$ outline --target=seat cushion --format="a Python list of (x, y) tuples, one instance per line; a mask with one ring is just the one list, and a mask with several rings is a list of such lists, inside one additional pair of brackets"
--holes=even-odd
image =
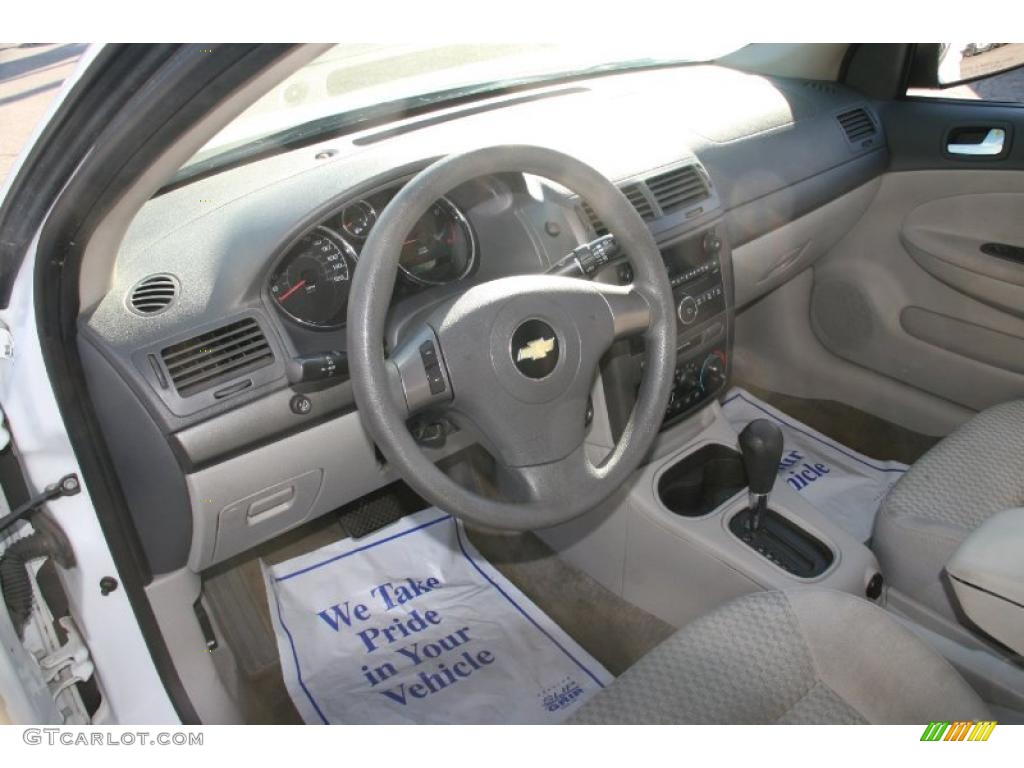
[(890, 491), (876, 518), (872, 544), (888, 583), (907, 595), (950, 618), (957, 617), (956, 603), (943, 570), (951, 555), (975, 528), (999, 511), (1024, 505), (1024, 401), (1013, 401), (983, 411), (948, 436), (922, 457)]
[(649, 653), (610, 686), (587, 702), (571, 720), (577, 723), (667, 724), (870, 723), (918, 724), (937, 719), (988, 719), (987, 707), (949, 664), (876, 605), (848, 594), (826, 590), (806, 589), (789, 592), (761, 592), (742, 597), (689, 624)]

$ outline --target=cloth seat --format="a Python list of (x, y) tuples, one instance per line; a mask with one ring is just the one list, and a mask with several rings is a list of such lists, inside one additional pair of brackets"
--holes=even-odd
[(1024, 400), (1008, 402), (983, 411), (953, 432), (917, 461), (891, 490), (884, 501), (875, 522), (872, 545), (887, 582), (906, 595), (950, 618), (957, 619), (959, 610), (944, 572), (946, 562), (973, 530), (1001, 510), (1024, 506)]
[(586, 702), (570, 721), (582, 724), (662, 724), (681, 723), (726, 724), (811, 723), (850, 724), (859, 723), (926, 724), (933, 720), (991, 720), (987, 707), (950, 664), (881, 609), (863, 599), (835, 591), (807, 588), (788, 592), (759, 592), (736, 599), (691, 623), (660, 644), (607, 688)]

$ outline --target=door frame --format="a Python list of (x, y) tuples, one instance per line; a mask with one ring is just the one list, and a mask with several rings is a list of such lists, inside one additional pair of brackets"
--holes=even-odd
[[(104, 45), (80, 71), (24, 156), (0, 209), (0, 313), (14, 333), (21, 376), (2, 392), (5, 400), (18, 398), (12, 388), (38, 386), (35, 415), (47, 419), (48, 433), (68, 447), (79, 473), (85, 488), (81, 503), (91, 510), (103, 536), (86, 544), (91, 557), (110, 562), (121, 588), (103, 599), (126, 600), (169, 709), (183, 724), (200, 722), (179, 676), (144, 589), (154, 579), (144, 556), (87, 391), (77, 345), (78, 294), (81, 261), (90, 237), (107, 214), (159, 155), (226, 98), (294, 49), (293, 45), (264, 44), (196, 45)], [(144, 680), (100, 664), (103, 654), (93, 647), (98, 673), (108, 692), (118, 685), (139, 685)], [(12, 431), (29, 433), (37, 428), (32, 414), (10, 412)], [(43, 482), (32, 455), (27, 455), (25, 472), (35, 485)], [(130, 722), (144, 714), (117, 711), (116, 718)], [(121, 628), (123, 644), (133, 642), (131, 627)], [(162, 711), (157, 701), (149, 712)], [(152, 698), (153, 691), (134, 693)], [(79, 617), (88, 625), (89, 615)]]

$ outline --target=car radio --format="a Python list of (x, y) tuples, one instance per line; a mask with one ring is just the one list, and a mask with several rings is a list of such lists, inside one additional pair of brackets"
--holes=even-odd
[(731, 324), (728, 311), (731, 305), (732, 289), (731, 261), (728, 249), (714, 227), (689, 237), (662, 251), (676, 306), (677, 334), (677, 360), (674, 382), (663, 427), (675, 422), (718, 395), (726, 385), (729, 373)]
[[(729, 378), (732, 331), (731, 315), (733, 290), (730, 248), (713, 225), (696, 231), (661, 250), (673, 293), (677, 328), (677, 355), (673, 386), (662, 427), (668, 427), (705, 405), (723, 391)], [(612, 355), (605, 369), (605, 392), (613, 433), (619, 434), (629, 416), (642, 373), (643, 340), (638, 338), (629, 341), (629, 354)], [(631, 271), (626, 263), (619, 268), (619, 281), (625, 284), (632, 281)]]

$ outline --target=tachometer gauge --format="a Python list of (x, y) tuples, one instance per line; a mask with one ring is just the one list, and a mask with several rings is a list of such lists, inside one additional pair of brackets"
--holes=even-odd
[(363, 200), (359, 200), (344, 208), (341, 214), (341, 226), (345, 233), (357, 239), (365, 239), (368, 235), (377, 218), (376, 210), (367, 202)]
[(271, 278), (270, 293), (280, 310), (297, 322), (316, 328), (337, 328), (344, 324), (351, 280), (356, 256), (354, 249), (341, 237), (325, 227), (318, 227), (301, 238), (280, 263)]
[(417, 223), (406, 237), (401, 254), (400, 265), (404, 274), (414, 282), (424, 285), (440, 285), (458, 280), (468, 275), (476, 263), (476, 245), (472, 230), (465, 216), (452, 202), (445, 198), (440, 198)]

